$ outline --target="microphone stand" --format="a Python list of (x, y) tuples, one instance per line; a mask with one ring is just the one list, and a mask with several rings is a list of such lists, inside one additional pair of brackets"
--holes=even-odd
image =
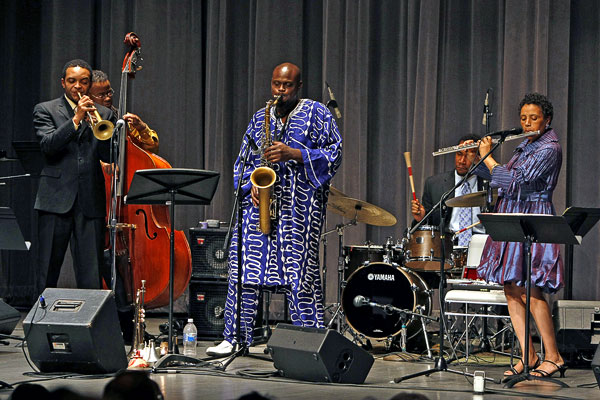
[[(438, 203), (434, 205), (430, 211), (425, 215), (423, 219), (415, 224), (409, 232), (409, 236), (415, 232), (437, 209), (440, 215), (439, 229), (441, 241), (440, 273), (439, 292), (440, 314), (439, 337), (439, 357), (434, 360), (435, 364), (433, 368), (423, 371), (395, 378), (393, 383), (398, 383), (406, 380), (425, 375), (428, 376), (435, 372), (449, 372), (460, 375), (474, 377), (474, 374), (462, 371), (448, 369), (448, 364), (443, 355), (443, 348), (445, 332), (444, 303), (444, 295), (446, 284), (444, 271), (445, 257), (445, 229), (444, 212), (447, 207), (445, 202), (453, 192), (472, 176), (476, 168), (483, 163), (485, 159), (503, 143), (508, 135), (508, 131), (504, 131), (501, 135), (497, 143), (475, 164), (473, 164), (469, 170), (452, 189), (443, 194)], [(484, 378), (495, 383), (500, 383), (500, 381), (489, 377)]]
[(243, 178), (251, 148), (258, 148), (252, 137), (248, 134), (247, 145), (242, 157), (242, 162), (238, 178), (238, 184), (236, 189), (233, 210), (231, 215), (229, 227), (225, 240), (224, 248), (229, 250), (230, 242), (230, 234), (232, 230), (233, 215), (237, 214), (237, 290), (235, 324), (236, 328), (235, 339), (236, 343), (234, 347), (235, 351), (221, 364), (220, 370), (225, 371), (228, 366), (238, 357), (248, 355), (248, 345), (241, 339), (241, 319), (242, 297), (242, 275), (243, 271), (242, 248), (241, 244), (242, 232), (242, 205), (243, 195), (241, 189), (243, 185)]
[[(122, 127), (115, 127), (111, 138), (110, 157), (110, 166), (113, 168), (111, 178), (111, 203), (109, 209), (108, 221), (109, 231), (110, 256), (111, 262), (111, 278), (110, 287), (113, 293), (116, 293), (116, 245), (116, 234), (118, 222), (117, 219), (118, 192), (117, 187), (119, 180), (118, 174), (121, 174), (119, 163), (120, 139), (125, 127), (121, 126)], [(131, 292), (133, 297), (133, 286)]]

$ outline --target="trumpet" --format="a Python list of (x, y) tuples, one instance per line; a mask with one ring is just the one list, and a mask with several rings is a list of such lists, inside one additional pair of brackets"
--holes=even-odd
[(133, 323), (134, 321), (133, 341), (128, 357), (129, 360), (136, 356), (137, 351), (141, 350), (144, 343), (145, 329), (145, 320), (144, 299), (146, 290), (145, 286), (146, 280), (141, 280), (141, 288), (137, 290), (134, 308), (134, 316)]
[[(453, 146), (442, 148), (432, 153), (433, 157), (437, 156), (457, 152), (468, 149), (476, 148), (480, 145), (476, 142), (473, 143)], [(505, 141), (516, 140), (535, 135), (539, 135), (540, 131), (535, 131), (531, 132), (525, 132), (518, 134), (510, 135), (505, 138)], [(496, 143), (500, 140), (496, 139), (492, 139), (492, 143)]]
[(272, 145), (272, 140), (270, 132), (270, 111), (271, 107), (277, 104), (281, 97), (281, 95), (272, 100), (268, 101), (265, 108), (264, 131), (265, 136), (261, 148), (262, 153), (261, 158), (261, 166), (255, 169), (250, 176), (251, 183), (259, 189), (259, 223), (260, 231), (267, 235), (271, 233), (271, 220), (276, 217), (275, 203), (271, 197), (272, 187), (276, 180), (276, 176), (275, 171), (271, 168), (271, 163), (266, 160), (264, 153), (267, 148)]
[[(96, 109), (93, 114), (93, 116), (90, 112), (86, 112), (86, 113), (94, 135), (98, 140), (107, 140), (111, 138), (113, 134), (114, 124), (110, 121), (105, 119), (104, 121)], [(78, 93), (80, 100), (82, 97), (81, 93)]]

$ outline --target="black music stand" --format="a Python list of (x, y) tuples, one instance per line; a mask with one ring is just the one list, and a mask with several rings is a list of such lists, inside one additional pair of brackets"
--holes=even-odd
[(532, 253), (531, 248), (533, 243), (549, 243), (573, 245), (580, 244), (566, 218), (562, 216), (525, 214), (499, 213), (484, 213), (478, 215), (487, 232), (494, 241), (515, 242), (523, 242), (525, 254), (524, 261), (524, 279), (526, 290), (525, 325), (525, 340), (523, 352), (523, 362), (524, 368), (523, 372), (509, 380), (504, 387), (509, 388), (522, 381), (545, 381), (557, 384), (562, 387), (570, 387), (563, 382), (550, 377), (532, 376), (529, 371), (529, 357), (530, 313), (531, 271), (531, 263)]
[(155, 366), (167, 365), (174, 362), (197, 363), (197, 359), (173, 354), (172, 330), (173, 326), (173, 284), (174, 262), (174, 233), (175, 205), (179, 204), (192, 205), (209, 205), (216, 190), (219, 179), (220, 173), (213, 171), (177, 168), (168, 168), (166, 169), (149, 169), (136, 171), (133, 178), (127, 195), (125, 199), (125, 204), (154, 204), (169, 205), (170, 209), (171, 229), (170, 238), (169, 295), (169, 324), (168, 353), (157, 362)]
[[(567, 220), (574, 234), (578, 237), (583, 237), (595, 224), (600, 218), (600, 208), (595, 208), (569, 207), (563, 213), (563, 215)], [(568, 300), (572, 299), (573, 287), (572, 289), (573, 279), (573, 257), (574, 253), (572, 244), (565, 246), (565, 255), (564, 259), (565, 265), (565, 277), (564, 298)]]
[(10, 207), (0, 207), (0, 250), (29, 250), (29, 247), (24, 239), (16, 217)]
[(44, 161), (39, 142), (34, 140), (35, 141), (13, 141), (12, 145), (22, 166), (26, 173), (30, 174), (32, 176), (39, 177), (41, 171), (44, 165)]

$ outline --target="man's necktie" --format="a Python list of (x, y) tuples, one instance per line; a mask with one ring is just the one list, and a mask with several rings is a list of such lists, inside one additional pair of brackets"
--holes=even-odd
[[(467, 207), (463, 207), (459, 209), (459, 228), (462, 229), (472, 224), (472, 209)], [(472, 236), (472, 228), (459, 234), (458, 245), (461, 246), (468, 247)], [(465, 195), (471, 193), (471, 189), (469, 183), (465, 181), (460, 188), (460, 196)]]

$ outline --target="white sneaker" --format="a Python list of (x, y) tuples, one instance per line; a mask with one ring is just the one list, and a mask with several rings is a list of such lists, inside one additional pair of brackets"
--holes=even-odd
[(233, 345), (226, 340), (223, 340), (219, 345), (211, 347), (206, 348), (206, 354), (210, 356), (228, 356), (232, 354), (234, 350), (234, 349)]

